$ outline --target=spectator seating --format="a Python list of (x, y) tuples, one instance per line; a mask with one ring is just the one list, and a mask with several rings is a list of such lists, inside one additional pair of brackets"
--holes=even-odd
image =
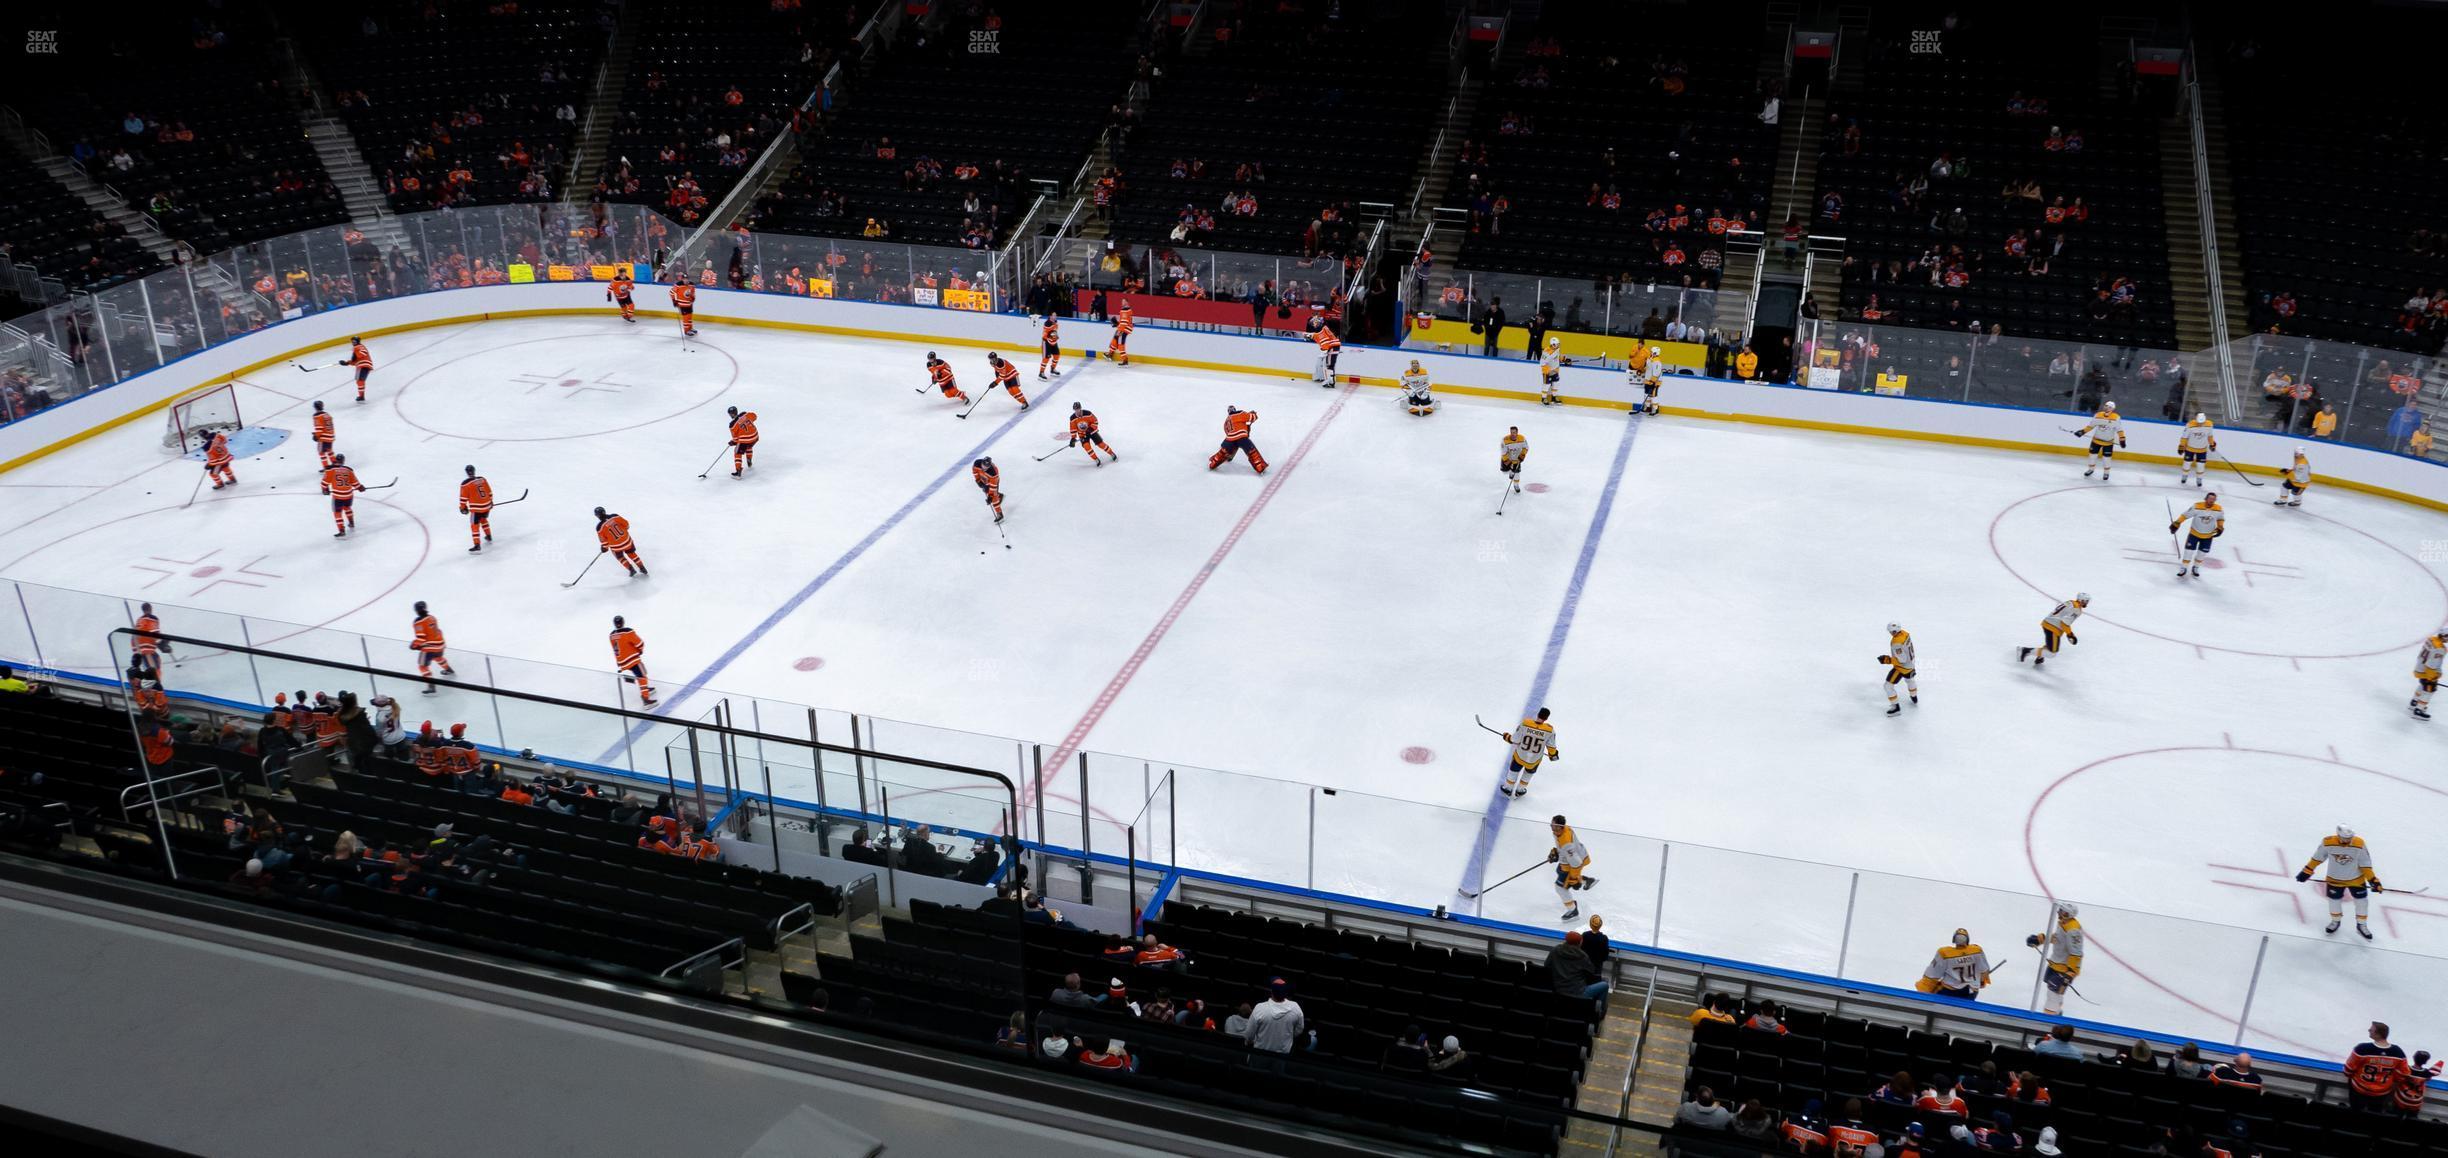
[[(1509, 35), (1504, 58), (1483, 93), (1469, 139), (1457, 147), (1445, 203), (1472, 208), (1472, 225), (1456, 264), (1472, 271), (1714, 285), (1723, 259), (1724, 237), (1707, 231), (1710, 218), (1739, 218), (1758, 231), (1769, 208), (1780, 129), (1757, 118), (1764, 95), (1757, 82), (1757, 5), (1712, 6), (1703, 13), (1642, 12), (1629, 20), (1620, 5), (1584, 0), (1543, 6), (1539, 23)], [(1675, 231), (1650, 229), (1652, 210), (1689, 223)], [(1669, 262), (1669, 243), (1683, 255)]]
[[(64, 186), (11, 150), (0, 148), (0, 201), (11, 207), (0, 223), (0, 247), (12, 262), (33, 267), (42, 276), (59, 279), (71, 292), (101, 289), (156, 270), (161, 264), (116, 226), (103, 219)], [(27, 303), (28, 310), (41, 303)]]
[[(275, 33), (263, 9), (187, 2), (174, 7), (192, 20), (166, 14), (131, 21), (124, 12), (99, 7), (61, 12), (62, 39), (114, 49), (107, 62), (108, 85), (84, 84), (85, 76), (43, 78), (32, 65), (22, 78), (30, 106), (23, 111), (88, 171), (149, 212), (165, 231), (204, 252), (347, 220), (343, 204), (302, 132), (273, 44)], [(65, 57), (27, 57), (28, 62), (59, 60), (80, 70), (94, 65)], [(123, 127), (131, 116), (141, 121), (135, 134)]]
[(866, 14), (855, 4), (707, 4), (692, 0), (635, 0), (645, 6), (597, 191), (609, 200), (655, 205), (685, 224), (694, 225), (720, 200), (812, 95), (840, 46), (851, 41)]
[[(859, 237), (870, 217), (885, 225), (894, 241), (982, 248), (994, 244), (1037, 195), (1027, 177), (1067, 181), (1092, 152), (1108, 109), (1123, 99), (1129, 82), (1136, 21), (1145, 8), (1122, 0), (1095, 0), (1059, 8), (1017, 8), (1009, 18), (972, 14), (919, 43), (911, 36), (857, 86), (823, 136), (802, 142), (800, 164), (760, 207), (755, 228), (802, 234)], [(973, 194), (978, 207), (963, 207)]]
[[(2448, 228), (2441, 228), (2448, 199), (2448, 137), (2428, 114), (2419, 54), (2440, 29), (2436, 14), (2397, 13), (2380, 6), (2360, 13), (2352, 29), (2306, 28), (2302, 44), (2296, 36), (2225, 64), (2221, 89), (2228, 129), (2227, 159), (2250, 314), (2231, 325), (2437, 355), (2448, 332), (2448, 300), (2428, 309), (2405, 309), (2411, 297), (2437, 298), (2448, 288)], [(2351, 85), (2281, 85), (2294, 63), (2314, 51), (2352, 52), (2360, 62)]]
[[(275, 872), (268, 893), (241, 892), (301, 912), (489, 952), (534, 957), (570, 967), (627, 971), (644, 980), (737, 937), (748, 948), (772, 949), (784, 919), (803, 904), (826, 916), (839, 912), (842, 894), (821, 882), (659, 854), (637, 847), (637, 828), (610, 821), (611, 802), (596, 798), (576, 817), (440, 786), (411, 767), (377, 757), (362, 771), (333, 770), (329, 787), (302, 778), (289, 780), (282, 794), (245, 796), (257, 818), (276, 817), (283, 834), (275, 840), (296, 858)], [(46, 696), (6, 696), (0, 704), (0, 802), (21, 806), (65, 805), (78, 833), (129, 853), (126, 867), (148, 869), (160, 863), (151, 843), (108, 838), (120, 817), (122, 792), (142, 779), (132, 770), (127, 718), (123, 712)], [(199, 822), (166, 825), (182, 883), (210, 889), (239, 873), (254, 851), (222, 836), (221, 813), (184, 800), (168, 806)], [(424, 854), (442, 823), (449, 823), (460, 872), (430, 856), (397, 886), (380, 883), (387, 862), (370, 859), (336, 863), (327, 857), (341, 831), (403, 854)], [(181, 742), (172, 768), (252, 767), (254, 758)]]
[[(1374, 17), (1359, 6), (1243, 6), (1240, 15), (1217, 13), (1235, 33), (1211, 53), (1168, 62), (1124, 157), (1119, 236), (1134, 243), (1161, 244), (1189, 212), (1212, 218), (1212, 228), (1188, 229), (1179, 241), (1199, 247), (1266, 254), (1345, 253), (1357, 237), (1354, 202), (1402, 202), (1443, 105), (1445, 22), (1402, 9)], [(1222, 208), (1224, 196), (1235, 191), (1253, 195), (1256, 212), (1245, 215)], [(1243, 164), (1263, 166), (1263, 179), (1238, 177)], [(1198, 175), (1172, 176), (1176, 162)]]
[[(2261, 1091), (2106, 1062), (2077, 1062), (1972, 1038), (1801, 1011), (1787, 1011), (1782, 1019), (1790, 1033), (1779, 1034), (1704, 1020), (1695, 1026), (1689, 1083), (1708, 1086), (1735, 1108), (1752, 1098), (1789, 1117), (1816, 1100), (1831, 1114), (1858, 1097), (1867, 1126), (1892, 1139), (1911, 1122), (1922, 1122), (1933, 1143), (1942, 1143), (1945, 1126), (1959, 1121), (1977, 1127), (2006, 1111), (2026, 1153), (2041, 1128), (2054, 1127), (2066, 1154), (2111, 1155), (2196, 1152), (2169, 1144), (2168, 1131), (2212, 1139), (2230, 1136), (2233, 1124), (2244, 1124), (2254, 1150), (2270, 1158), (2405, 1158), (2448, 1151), (2448, 1122), (2381, 1117), (2275, 1090)], [(2050, 1095), (2046, 1103), (1965, 1089), (1968, 1117), (1960, 1119), (1877, 1099), (1872, 1094), (1900, 1071), (1924, 1086), (1937, 1077), (1976, 1074), (1991, 1061), (2000, 1073), (2035, 1072)]]
[[(1913, 53), (1907, 33), (1935, 21), (1914, 21), (1875, 32), (1864, 91), (1834, 100), (1818, 166), (1818, 231), (1846, 238), (1841, 317), (1862, 319), (1873, 297), (1888, 323), (1923, 328), (2001, 327), (2010, 336), (2172, 349), (2175, 341), (2156, 125), (2145, 113), (2093, 96), (2089, 69), (2068, 66), (2097, 56), (2088, 30), (2070, 25), (2058, 30), (1961, 28), (1947, 33), (1941, 53)], [(2080, 202), (2088, 219), (2051, 223), (2051, 210)], [(2040, 273), (2030, 265), (2061, 234), (2067, 242)], [(2004, 196), (2006, 185), (2036, 182), (2039, 199)], [(2005, 248), (2016, 232), (2023, 232), (2026, 256), (2012, 258)], [(1959, 233), (1944, 224), (1960, 208), (1966, 222)], [(1959, 268), (1965, 284), (1945, 285), (1943, 274)], [(1963, 171), (1941, 176), (1940, 160)], [(1904, 267), (1898, 277), (1885, 276), (1890, 262)]]
[[(918, 900), (908, 920), (886, 915), (883, 938), (854, 937), (853, 961), (820, 957), (821, 978), (785, 978), (798, 1001), (821, 984), (834, 1011), (865, 1007), (870, 1017), (981, 1042), (1008, 1018), (1014, 983), (1023, 984), (1042, 1027), (1057, 1026), (1094, 1041), (1119, 1037), (1137, 1060), (1137, 1076), (1209, 1100), (1219, 1093), (1358, 1120), (1375, 1133), (1396, 1127), (1525, 1152), (1551, 1153), (1587, 1055), (1593, 1010), (1585, 1000), (1556, 996), (1529, 965), (1362, 934), (1176, 903), (1146, 929), (1190, 954), (1178, 969), (1122, 965), (1105, 956), (1106, 934), (1047, 923), (1028, 923), (1025, 966), (1010, 910), (954, 908)], [(1097, 993), (1118, 975), (1136, 998), (1198, 999), (1219, 1026), (1240, 1001), (1261, 1001), (1272, 978), (1288, 979), (1318, 1042), (1277, 1065), (1253, 1065), (1244, 1044), (1212, 1030), (1147, 1021), (1122, 1012), (1053, 1007), (1041, 1000), (1074, 971)], [(1451, 1094), (1454, 1082), (1382, 1070), (1386, 1047), (1413, 1022), (1437, 1037), (1454, 1033), (1480, 1061), (1468, 1085), (1503, 1099), (1463, 1107)]]
[(416, 0), (366, 8), (301, 2), (283, 6), (283, 15), (306, 51), (395, 210), (413, 212), (454, 205), (551, 200), (606, 43), (607, 6), (592, 0), (528, 0), (508, 7), (494, 0)]

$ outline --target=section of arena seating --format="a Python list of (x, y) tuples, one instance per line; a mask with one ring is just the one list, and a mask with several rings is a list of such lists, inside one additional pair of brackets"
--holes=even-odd
[(595, 0), (397, 0), (365, 7), (292, 2), (281, 9), (287, 27), (309, 57), (394, 210), (414, 212), (449, 206), (549, 200), (555, 196), (607, 40), (614, 5)]
[[(1754, 1099), (1766, 1113), (1774, 1153), (1791, 1153), (1796, 1135), (1831, 1138), (1831, 1127), (1876, 1133), (1893, 1153), (1919, 1125), (1921, 1147), (1947, 1153), (1952, 1126), (1971, 1130), (1976, 1149), (2029, 1153), (2051, 1128), (2060, 1153), (2084, 1155), (2254, 1153), (2273, 1158), (2403, 1158), (2448, 1152), (2448, 1123), (2369, 1113), (2251, 1084), (2176, 1075), (2167, 1059), (2110, 1054), (2088, 1059), (2038, 1054), (2027, 1048), (1815, 1012), (1766, 1009), (1774, 1029), (1752, 1027), (1753, 1013), (1731, 995), (1709, 997), (1734, 1020), (1695, 1017), (1688, 1094), (1705, 1085), (1729, 1110), (1742, 1111)], [(1683, 1128), (1676, 1138), (1703, 1143), (1694, 1153), (1736, 1152), (1705, 1147), (1740, 1143), (1724, 1131)]]
[[(205, 788), (166, 805), (166, 832), (182, 883), (333, 920), (473, 949), (648, 980), (736, 938), (747, 948), (770, 949), (797, 924), (801, 905), (822, 916), (839, 912), (842, 894), (821, 882), (647, 850), (639, 836), (665, 808), (588, 795), (559, 796), (572, 813), (492, 795), (492, 782), (472, 779), (468, 791), (378, 755), (362, 762), (363, 770), (332, 768), (287, 777), (276, 793), (240, 791), (263, 763), (262, 749), (197, 731), (179, 736), (165, 774), (215, 769), (228, 772), (229, 797), (220, 796), (222, 782), (201, 774), (156, 787), (166, 798)], [(68, 834), (89, 838), (124, 869), (157, 876), (162, 863), (156, 836), (134, 765), (129, 718), (121, 711), (42, 694), (0, 696), (0, 797), (12, 839), (55, 848)], [(710, 978), (728, 953), (699, 962), (685, 973)]]
[(704, 4), (691, 0), (633, 0), (645, 6), (595, 194), (609, 200), (653, 205), (685, 224), (695, 225), (724, 197), (812, 94), (842, 47), (852, 42), (866, 14), (853, 3)]
[[(2229, 139), (2226, 153), (2249, 303), (2249, 329), (2437, 355), (2448, 333), (2448, 179), (2448, 133), (2429, 112), (2425, 67), (2427, 24), (2378, 6), (2347, 28), (2310, 27), (2289, 31), (2286, 45), (2240, 47), (2223, 61), (2221, 91)], [(2289, 83), (2306, 52), (2350, 52), (2359, 63), (2351, 87)]]
[(1585, 0), (1542, 6), (1538, 24), (1510, 31), (1503, 59), (1483, 91), (1471, 134), (1455, 151), (1445, 204), (1469, 207), (1471, 224), (1456, 264), (1477, 271), (1713, 287), (1721, 274), (1728, 225), (1760, 230), (1770, 206), (1780, 129), (1759, 116), (1772, 91), (1757, 80), (1760, 12), (1756, 4), (1714, 5), (1702, 12), (1645, 11), (1629, 20), (1619, 4)]
[(1911, 35), (1941, 26), (1935, 13), (1883, 14), (1873, 32), (1862, 91), (1834, 99), (1821, 147), (1815, 232), (1845, 237), (1841, 318), (1929, 329), (2001, 329), (2006, 336), (2171, 349), (2175, 343), (2156, 120), (2140, 107), (2096, 95), (2097, 43), (2079, 20), (2058, 28), (1989, 26), (1970, 19), (1943, 32), (1943, 52), (1915, 52)]
[[(0, 250), (15, 264), (30, 266), (42, 276), (59, 279), (70, 292), (100, 289), (155, 270), (161, 264), (117, 226), (104, 219), (60, 183), (10, 149), (0, 148), (0, 202), (9, 205), (9, 212), (0, 216)], [(10, 285), (0, 292), (13, 293), (16, 287)], [(25, 303), (28, 310), (41, 303)]]
[(1036, 193), (1028, 178), (1067, 182), (1090, 156), (1109, 110), (1125, 98), (1139, 45), (1135, 35), (1145, 7), (1122, 0), (1095, 0), (1056, 8), (970, 9), (928, 37), (903, 34), (902, 41), (842, 102), (842, 110), (821, 138), (803, 142), (800, 164), (757, 208), (753, 229), (824, 236), (877, 236), (921, 244), (990, 248), (1025, 210)]
[[(27, 57), (22, 110), (63, 151), (155, 219), (167, 233), (205, 252), (346, 220), (343, 204), (302, 131), (274, 44), (277, 34), (265, 11), (248, 6), (187, 2), (137, 20), (105, 7), (61, 10), (61, 42), (83, 48), (77, 57)], [(110, 83), (96, 86), (81, 74), (43, 75), (48, 69), (91, 69), (100, 61)]]
[(1122, 163), (1118, 235), (1136, 244), (1180, 243), (1199, 247), (1265, 254), (1346, 254), (1361, 237), (1354, 206), (1359, 201), (1402, 202), (1444, 102), (1446, 23), (1436, 16), (1386, 5), (1269, 6), (1221, 4), (1209, 19), (1229, 32), (1206, 53), (1166, 62), (1140, 126), (1134, 130)]
[[(1181, 956), (1164, 964), (1143, 963), (1137, 945), (1036, 913), (1026, 923), (1025, 983), (1040, 1035), (1124, 1043), (1130, 1079), (1206, 1101), (1224, 1095), (1340, 1118), (1373, 1132), (1398, 1129), (1531, 1153), (1552, 1153), (1588, 1054), (1595, 1010), (1586, 999), (1556, 995), (1533, 965), (1306, 924), (1172, 902), (1145, 930)], [(828, 1008), (983, 1041), (1008, 1022), (1015, 964), (1023, 959), (1011, 903), (1000, 899), (976, 910), (914, 901), (909, 919), (886, 916), (883, 938), (854, 937), (853, 961), (821, 957), (822, 978), (785, 977), (795, 1000), (805, 1003), (821, 988)], [(1301, 1005), (1315, 1043), (1285, 1056), (1259, 1053), (1220, 1031), (1240, 1004), (1264, 1002), (1278, 978)], [(1437, 1074), (1402, 1065), (1392, 1046), (1407, 1033), (1459, 1039), (1469, 1067)], [(1047, 1001), (1076, 972), (1095, 1005)], [(1461, 1086), (1494, 1095), (1490, 1098), (1456, 1098)]]

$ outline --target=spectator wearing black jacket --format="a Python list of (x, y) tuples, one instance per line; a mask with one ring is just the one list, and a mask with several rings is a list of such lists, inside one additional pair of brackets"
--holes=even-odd
[(964, 883), (983, 885), (992, 880), (1001, 865), (1002, 851), (991, 839), (980, 837), (974, 844), (969, 858), (959, 869), (956, 879)]
[(851, 843), (842, 849), (842, 858), (851, 862), (882, 867), (887, 864), (886, 854), (871, 843), (871, 836), (866, 828), (862, 827), (853, 832)]
[(1603, 917), (1594, 915), (1589, 918), (1587, 931), (1582, 934), (1582, 950), (1603, 977), (1612, 941), (1602, 931)]
[(1483, 355), (1491, 357), (1498, 356), (1500, 335), (1506, 323), (1507, 315), (1501, 305), (1501, 297), (1492, 297), (1488, 305), (1481, 314), (1479, 322), (1483, 336)]

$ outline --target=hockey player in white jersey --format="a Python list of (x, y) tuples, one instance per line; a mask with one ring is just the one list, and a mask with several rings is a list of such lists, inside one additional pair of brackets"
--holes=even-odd
[(2103, 481), (2107, 480), (2112, 467), (2114, 452), (2126, 445), (2126, 438), (2113, 401), (2105, 401), (2085, 426), (2075, 433), (2080, 437), (2087, 437), (2089, 441), (2088, 465), (2083, 477), (2090, 478), (2096, 469)]
[(2448, 626), (2443, 626), (2424, 641), (2419, 650), (2416, 668), (2413, 673), (2418, 682), (2416, 691), (2409, 704), (2412, 716), (2426, 721), (2432, 718), (2427, 708), (2442, 676), (2443, 662), (2448, 660)]
[(1541, 706), (1534, 715), (1525, 717), (1514, 731), (1501, 734), (1503, 739), (1513, 746), (1503, 790), (1510, 797), (1519, 797), (1527, 793), (1530, 781), (1546, 758), (1562, 759), (1556, 744), (1555, 728), (1549, 722), (1550, 710)]
[(1628, 370), (1628, 376), (1639, 384), (1643, 392), (1643, 402), (1635, 407), (1635, 412), (1655, 416), (1660, 413), (1659, 394), (1661, 389), (1664, 363), (1661, 348), (1653, 346), (1648, 348), (1646, 358)]
[(2183, 527), (2183, 541), (2179, 551), (2178, 578), (2199, 577), (2199, 562), (2209, 554), (2213, 541), (2224, 531), (2224, 511), (2219, 505), (2217, 492), (2209, 492), (2168, 527), (2172, 535)]
[(1508, 427), (1508, 433), (1500, 442), (1500, 472), (1508, 478), (1513, 493), (1520, 492), (1520, 475), (1526, 460), (1528, 446), (1526, 438), (1517, 427)]
[(2342, 925), (2342, 901), (2350, 893), (2354, 899), (2357, 932), (2367, 940), (2374, 939), (2368, 924), (2369, 895), (2384, 892), (2383, 887), (2373, 868), (2371, 856), (2365, 842), (2348, 827), (2340, 825), (2333, 835), (2324, 837), (2304, 867), (2296, 876), (2298, 883), (2311, 880), (2313, 872), (2325, 865), (2324, 890), (2330, 902), (2330, 921), (2324, 932), (2335, 934)]
[(1897, 685), (1902, 684), (1912, 701), (1917, 706), (1917, 668), (1914, 643), (1910, 635), (1899, 624), (1887, 624), (1889, 638), (1887, 651), (1878, 657), (1878, 662), (1888, 668), (1884, 681), (1888, 716), (1899, 715), (1903, 708), (1897, 698)]
[(2079, 644), (2071, 626), (2088, 607), (2089, 599), (2087, 593), (2079, 593), (2070, 599), (2060, 603), (2041, 623), (2044, 632), (2042, 644), (2036, 647), (2023, 647), (2018, 649), (2017, 661), (2031, 660), (2035, 667), (2043, 665), (2048, 656), (2057, 652), (2061, 641), (2066, 644)]
[(1413, 359), (1401, 376), (1399, 397), (1407, 411), (1414, 416), (1427, 416), (1435, 411), (1437, 404), (1433, 396), (1429, 375), (1418, 360)]
[(1937, 949), (1916, 986), (1919, 991), (1966, 1000), (1977, 1000), (1980, 990), (1990, 985), (1993, 966), (1980, 945), (1973, 941), (1966, 929), (1958, 928), (1953, 933), (1949, 943)]
[(1550, 830), (1556, 842), (1547, 859), (1556, 866), (1555, 890), (1565, 907), (1559, 919), (1568, 922), (1579, 918), (1580, 912), (1573, 892), (1594, 887), (1597, 880), (1584, 872), (1591, 863), (1591, 857), (1561, 813), (1552, 818)]
[(2274, 501), (2274, 505), (2295, 508), (2301, 508), (2304, 493), (2312, 480), (2312, 472), (2305, 453), (2296, 451), (2290, 466), (2281, 476), (2282, 495)]
[(2085, 947), (2085, 935), (2077, 918), (2078, 908), (2073, 902), (2060, 901), (2055, 904), (2052, 927), (2048, 931), (2027, 937), (2026, 945), (2039, 949), (2044, 963), (2042, 982), (2045, 990), (2042, 1010), (2051, 1015), (2062, 1014), (2065, 993), (2071, 989), (2081, 970)]
[(2204, 413), (2197, 413), (2181, 433), (2179, 446), (2180, 484), (2188, 482), (2198, 487), (2203, 486), (2207, 472), (2207, 458), (2217, 447), (2213, 425)]
[(1560, 337), (1550, 336), (1540, 359), (1541, 405), (1553, 405), (1561, 403), (1559, 388), (1561, 367), (1563, 363)]

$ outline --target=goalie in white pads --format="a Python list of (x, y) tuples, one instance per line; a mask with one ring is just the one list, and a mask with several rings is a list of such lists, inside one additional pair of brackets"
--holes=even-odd
[(1435, 411), (1437, 404), (1433, 396), (1429, 376), (1417, 359), (1410, 361), (1400, 380), (1400, 399), (1408, 412), (1415, 416), (1427, 416)]
[(1556, 866), (1555, 889), (1565, 908), (1559, 920), (1571, 921), (1580, 917), (1580, 911), (1572, 892), (1594, 887), (1597, 878), (1587, 876), (1585, 871), (1592, 859), (1562, 813), (1552, 817), (1551, 830), (1556, 844), (1546, 859)]
[(1904, 686), (1913, 703), (1917, 705), (1917, 670), (1914, 644), (1909, 634), (1899, 624), (1891, 623), (1887, 626), (1889, 637), (1888, 651), (1878, 657), (1878, 662), (1889, 668), (1884, 678), (1887, 707), (1886, 715), (1893, 716), (1900, 714), (1902, 708), (1898, 701), (1896, 689), (1899, 684)]
[(1990, 985), (1992, 964), (1981, 947), (1971, 939), (1966, 929), (1958, 928), (1953, 933), (1949, 943), (1938, 948), (1916, 985), (1917, 991), (1966, 1000), (1978, 1000), (1980, 990)]
[(2071, 902), (2060, 901), (2055, 904), (2053, 926), (2049, 931), (2027, 937), (2026, 945), (2040, 949), (2044, 964), (2043, 983), (2045, 990), (2043, 1010), (2052, 1015), (2063, 1013), (2064, 994), (2072, 987), (2081, 970), (2084, 953), (2084, 932), (2077, 918), (2077, 906)]
[(2219, 505), (2217, 492), (2209, 492), (2168, 527), (2172, 535), (2183, 527), (2183, 540), (2179, 552), (2178, 578), (2199, 577), (2199, 562), (2210, 553), (2213, 541), (2224, 531), (2224, 511)]
[(2023, 647), (2018, 649), (2017, 662), (2030, 659), (2035, 667), (2043, 665), (2047, 657), (2059, 651), (2060, 643), (2079, 644), (2071, 626), (2087, 608), (2089, 601), (2088, 593), (2079, 593), (2060, 604), (2042, 620), (2043, 640), (2038, 647)]
[(2367, 940), (2374, 939), (2368, 924), (2370, 894), (2381, 893), (2384, 889), (2373, 868), (2370, 853), (2364, 841), (2349, 828), (2341, 824), (2332, 836), (2325, 836), (2296, 878), (2299, 883), (2309, 881), (2314, 871), (2326, 865), (2323, 886), (2330, 903), (2330, 920), (2324, 932), (2334, 935), (2343, 923), (2342, 901), (2349, 893), (2353, 896), (2356, 914), (2356, 930)]
[(1540, 359), (1541, 405), (1553, 405), (1562, 403), (1558, 387), (1560, 380), (1560, 369), (1563, 361), (1560, 337), (1550, 336)]
[(2443, 626), (2424, 641), (2418, 654), (2417, 666), (2413, 673), (2419, 684), (2410, 703), (2411, 714), (2418, 719), (2429, 720), (2428, 706), (2441, 678), (2444, 659), (2448, 661), (2448, 626)]
[(2189, 482), (2198, 487), (2203, 486), (2207, 472), (2207, 458), (2217, 447), (2213, 425), (2204, 413), (2197, 413), (2181, 433), (2179, 447), (2180, 483)]
[(2113, 401), (2105, 401), (2085, 426), (2075, 433), (2080, 437), (2089, 437), (2088, 465), (2083, 477), (2090, 478), (2096, 469), (2103, 481), (2107, 481), (2116, 449), (2126, 446), (2126, 438)]
[(1502, 734), (1503, 739), (1514, 746), (1502, 790), (1510, 797), (1517, 798), (1527, 793), (1530, 781), (1545, 759), (1552, 757), (1560, 761), (1561, 756), (1555, 742), (1555, 730), (1549, 722), (1550, 710), (1542, 707), (1532, 716), (1525, 717), (1515, 731)]

